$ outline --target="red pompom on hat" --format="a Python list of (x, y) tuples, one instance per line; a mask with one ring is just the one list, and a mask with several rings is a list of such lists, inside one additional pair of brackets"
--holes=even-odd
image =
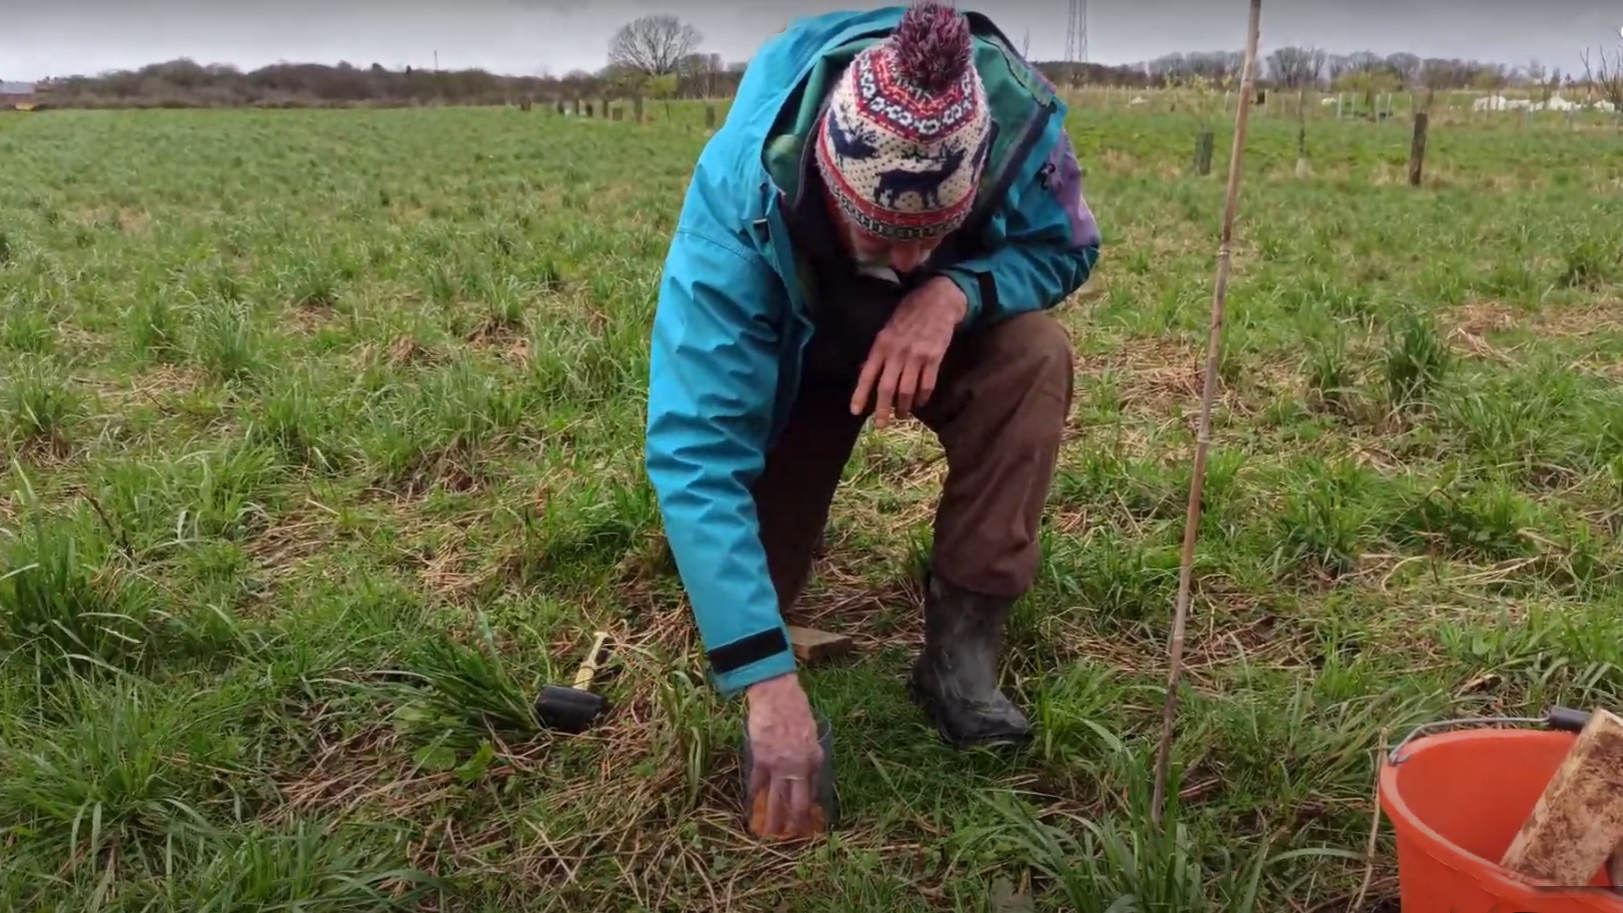
[(815, 139), (817, 164), (829, 191), (845, 216), (872, 234), (895, 240), (923, 240), (939, 237), (961, 226), (973, 204), (992, 132), (985, 89), (973, 65), (973, 45), (968, 21), (952, 7), (938, 2), (921, 2), (909, 7), (891, 36), (859, 53), (835, 85)]

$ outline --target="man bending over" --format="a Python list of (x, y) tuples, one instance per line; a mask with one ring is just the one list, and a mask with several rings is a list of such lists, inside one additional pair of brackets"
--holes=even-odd
[(800, 18), (763, 47), (745, 72), (730, 114), (698, 159), (666, 260), (653, 331), (645, 459), (717, 689), (745, 696), (758, 787), (769, 790), (769, 831), (803, 823), (821, 753), (783, 618), (805, 584), (835, 490), (864, 422), (915, 416), (938, 436), (949, 468), (935, 518), (921, 651), (908, 689), (946, 739), (957, 745), (1022, 742), (1030, 737), (1029, 719), (997, 689), (1003, 629), (1015, 601), (1033, 584), (1039, 561), (1039, 528), (1072, 400), (1072, 351), (1066, 330), (1046, 312), (1087, 282), (1099, 254), (1100, 235), (1081, 191), (1081, 172), (1062, 124), (1067, 110), (1050, 85), (984, 17), (927, 2), (909, 7)]

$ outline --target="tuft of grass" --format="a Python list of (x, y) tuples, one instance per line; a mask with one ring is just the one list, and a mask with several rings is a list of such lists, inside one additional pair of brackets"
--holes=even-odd
[(145, 623), (153, 607), (151, 590), (121, 575), (112, 564), (107, 544), (80, 517), (73, 521), (56, 520), (38, 510), (21, 529), (8, 529), (0, 547), (0, 601), (5, 607), (5, 649), (33, 675), (49, 680), (69, 667), (115, 667), (135, 664), (145, 650), (148, 631)]
[(1409, 311), (1399, 320), (1389, 341), (1385, 363), (1385, 376), (1389, 404), (1398, 410), (1425, 403), (1444, 377), (1452, 361), (1451, 353), (1432, 318)]
[[(1178, 798), (1181, 781), (1175, 776), (1168, 783), (1169, 802), (1159, 827), (1150, 822), (1149, 793), (1140, 780), (1127, 787), (1128, 798), (1120, 809), (1097, 816), (1068, 811), (1043, 815), (1013, 793), (994, 793), (983, 800), (997, 815), (991, 823), (957, 834), (955, 840), (1018, 862), (1048, 880), (1044, 894), (1053, 896), (1053, 908), (1077, 910), (1168, 911), (1203, 913), (1220, 910), (1247, 913), (1265, 908), (1264, 878), (1288, 862), (1303, 858), (1358, 859), (1358, 854), (1330, 847), (1309, 847), (1275, 851), (1272, 832), (1263, 831), (1256, 840), (1214, 844), (1182, 815)], [(1147, 766), (1128, 759), (1125, 764), (1149, 773)]]
[(61, 450), (71, 443), (75, 425), (85, 418), (88, 411), (88, 400), (56, 362), (33, 357), (16, 364), (5, 384), (0, 402), (0, 429), (4, 430), (3, 440), (12, 448), (48, 447)]
[(439, 745), (476, 744), (483, 737), (521, 738), (535, 734), (538, 727), (532, 709), (536, 685), (520, 681), (499, 653), (489, 624), (480, 618), (478, 642), (470, 645), (446, 635), (423, 640), (408, 658), (406, 676), (418, 682), (421, 695), (403, 706), (396, 717), (399, 722), (431, 732)]
[(1307, 383), (1307, 389), (1315, 401), (1316, 406), (1334, 414), (1347, 414), (1357, 390), (1356, 364), (1350, 358), (1345, 334), (1337, 332), (1328, 339), (1315, 339), (1303, 359), (1302, 370)]

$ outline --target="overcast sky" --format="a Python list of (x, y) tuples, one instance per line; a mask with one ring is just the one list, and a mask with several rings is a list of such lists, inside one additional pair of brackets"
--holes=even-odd
[[(436, 53), (441, 68), (480, 67), (501, 73), (561, 75), (573, 68), (597, 69), (605, 63), (608, 40), (616, 28), (640, 13), (674, 12), (703, 32), (704, 48), (732, 61), (747, 59), (759, 43), (795, 15), (837, 8), (873, 8), (882, 2), (731, 0), (235, 0), (0, 0), (0, 79), (29, 79), (123, 69), (186, 56), (200, 63), (232, 63), (244, 69), (285, 61), (433, 67)], [(1585, 47), (1619, 47), (1623, 0), (1268, 0), (1263, 5), (1262, 48), (1314, 43), (1334, 51), (1412, 52), (1424, 56), (1474, 57), (1522, 66), (1531, 59), (1580, 73), (1579, 51)], [(1089, 59), (1106, 63), (1128, 63), (1176, 52), (1243, 48), (1247, 0), (1089, 0)], [(962, 0), (963, 9), (998, 9), (997, 22), (1018, 43), (1029, 33), (1030, 54), (1039, 60), (1064, 57), (1068, 0)]]

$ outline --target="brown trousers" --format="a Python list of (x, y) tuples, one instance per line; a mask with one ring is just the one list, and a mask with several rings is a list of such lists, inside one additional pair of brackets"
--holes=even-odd
[[(1063, 327), (1048, 314), (1035, 311), (957, 337), (944, 357), (935, 390), (925, 407), (914, 409), (915, 416), (937, 435), (949, 468), (935, 516), (931, 571), (946, 582), (966, 590), (993, 597), (1018, 598), (1033, 584), (1040, 559), (1039, 530), (1072, 400), (1073, 376), (1071, 340)], [(753, 491), (770, 572), (782, 611), (789, 611), (805, 586), (833, 496), (868, 414), (853, 417), (849, 410), (850, 389), (803, 391), (778, 443), (771, 449)]]

